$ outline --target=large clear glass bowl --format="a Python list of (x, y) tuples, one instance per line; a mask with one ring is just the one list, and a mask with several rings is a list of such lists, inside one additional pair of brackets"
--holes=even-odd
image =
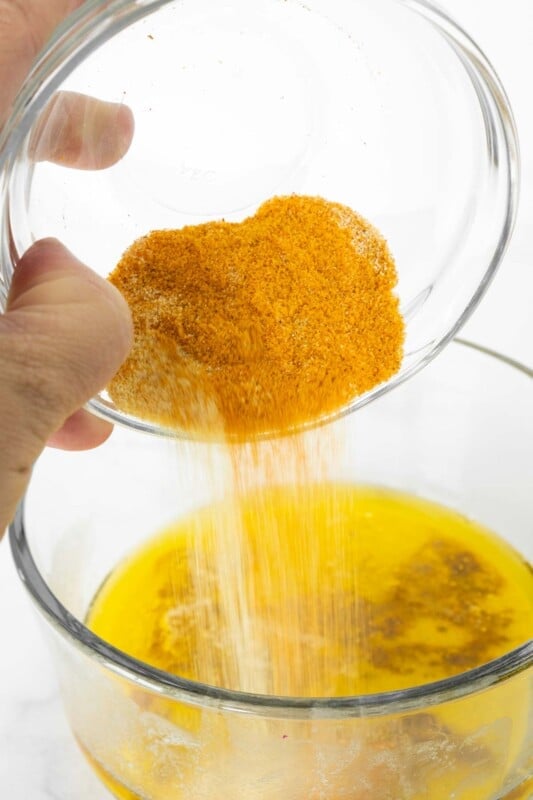
[[(11, 543), (20, 575), (42, 616), (58, 668), (67, 714), (79, 743), (104, 781), (120, 797), (129, 800), (216, 800), (220, 798), (274, 800), (423, 800), (529, 800), (533, 787), (533, 639), (492, 662), (440, 682), (389, 693), (349, 697), (307, 699), (246, 694), (195, 683), (152, 668), (127, 656), (90, 632), (83, 624), (93, 597), (114, 567), (134, 548), (174, 520), (225, 495), (232, 485), (232, 461), (227, 449), (215, 444), (176, 442), (119, 427), (99, 451), (74, 454), (47, 450), (37, 464), (27, 495), (11, 529)], [(453, 342), (432, 366), (393, 391), (333, 424), (297, 436), (327, 448), (340, 441), (342, 457), (309, 463), (309, 478), (378, 485), (415, 494), (456, 509), (495, 531), (529, 561), (532, 556), (533, 371), (469, 344)], [(274, 480), (298, 480), (287, 464), (270, 477)]]
[[(426, 365), (455, 334), (478, 303), (502, 257), (511, 233), (516, 209), (518, 172), (517, 141), (509, 104), (495, 72), (473, 41), (443, 12), (426, 0), (111, 0), (89, 0), (58, 31), (35, 66), (0, 137), (0, 302), (4, 303), (19, 255), (38, 237), (56, 236), (102, 275), (108, 275), (127, 246), (150, 229), (176, 227), (220, 218), (240, 222), (271, 195), (293, 193), (317, 195), (349, 205), (376, 225), (386, 237), (398, 264), (400, 306), (407, 324), (405, 356), (398, 376), (355, 401), (345, 411), (362, 405)], [(133, 111), (136, 132), (126, 156), (113, 166), (95, 171), (69, 169), (36, 157), (41, 141), (53, 142), (62, 136), (62, 116), (49, 110), (57, 91), (72, 91), (127, 105)], [(96, 413), (150, 430), (154, 427), (121, 415), (104, 393), (89, 404)]]

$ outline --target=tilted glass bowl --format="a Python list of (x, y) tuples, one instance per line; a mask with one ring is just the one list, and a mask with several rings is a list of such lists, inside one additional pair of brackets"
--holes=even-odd
[[(56, 236), (104, 277), (109, 274), (125, 249), (137, 238), (156, 228), (174, 228), (220, 218), (240, 222), (270, 196), (293, 193), (316, 195), (351, 206), (378, 227), (389, 241), (399, 272), (398, 292), (407, 329), (403, 366), (391, 381), (356, 399), (339, 413), (357, 408), (396, 385), (428, 363), (457, 332), (481, 298), (502, 257), (511, 233), (517, 204), (518, 150), (511, 110), (497, 76), (474, 42), (445, 13), (424, 0), (143, 0), (88, 1), (58, 31), (34, 67), (0, 136), (0, 301), (5, 304), (13, 270), (22, 253), (37, 237)], [(37, 157), (39, 141), (54, 142), (58, 114), (50, 114), (50, 104), (58, 91), (72, 91), (129, 106), (135, 119), (135, 133), (127, 154), (115, 164), (95, 171), (68, 169)], [(88, 404), (94, 413), (154, 432), (157, 426), (124, 415), (103, 392)]]

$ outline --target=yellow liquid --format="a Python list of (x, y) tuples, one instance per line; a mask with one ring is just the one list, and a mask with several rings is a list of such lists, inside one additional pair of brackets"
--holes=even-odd
[[(533, 627), (533, 570), (508, 545), (484, 528), (445, 508), (409, 496), (370, 488), (328, 484), (291, 488), (273, 488), (199, 511), (153, 538), (118, 567), (95, 598), (87, 623), (94, 632), (125, 652), (157, 668), (207, 684), (260, 693), (299, 696), (341, 696), (397, 690), (445, 678), (486, 663), (530, 639)], [(482, 750), (461, 745), (461, 755), (426, 795), (413, 777), (412, 791), (385, 770), (363, 780), (364, 792), (349, 775), (320, 790), (303, 780), (301, 793), (281, 787), (274, 800), (338, 800), (428, 798), (484, 799), (502, 777), (500, 767), (492, 774), (490, 765), (496, 756), (484, 739)], [(441, 712), (417, 716), (403, 734), (411, 743), (433, 738), (453, 748), (474, 729), (490, 726), (500, 707), (470, 702)], [(100, 774), (120, 798), (137, 798), (141, 784), (147, 798), (241, 798), (238, 788), (195, 789), (194, 767), (182, 772), (176, 790), (171, 778), (156, 779), (154, 765), (146, 748), (136, 754), (136, 794), (124, 788), (97, 764)], [(144, 694), (136, 702), (170, 720), (193, 737), (206, 729), (201, 710)], [(524, 713), (506, 741), (508, 767), (523, 745), (529, 697), (522, 698)], [(483, 749), (487, 780), (471, 789), (466, 776)], [(378, 728), (371, 734), (372, 748), (385, 747), (391, 728)], [(503, 689), (500, 697), (502, 705), (516, 705), (517, 697)], [(310, 776), (314, 770), (307, 750), (299, 767)], [(223, 725), (217, 745), (222, 761), (227, 732)], [(272, 798), (260, 789), (242, 793), (242, 797)], [(455, 791), (455, 784), (468, 786), (463, 793)], [(433, 785), (427, 775), (424, 786)]]

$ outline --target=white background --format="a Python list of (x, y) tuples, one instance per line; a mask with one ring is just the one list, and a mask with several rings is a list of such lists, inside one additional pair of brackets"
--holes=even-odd
[[(109, 796), (92, 775), (73, 743), (63, 717), (53, 671), (31, 608), (18, 582), (6, 540), (0, 547), (0, 797), (12, 800), (107, 800)], [(506, 88), (515, 112), (522, 146), (523, 184), (519, 220), (512, 244), (501, 268), (481, 306), (462, 332), (462, 336), (503, 352), (533, 367), (533, 101), (531, 91), (531, 76), (533, 72), (533, 0), (441, 0), (441, 4), (466, 28), (489, 56)]]

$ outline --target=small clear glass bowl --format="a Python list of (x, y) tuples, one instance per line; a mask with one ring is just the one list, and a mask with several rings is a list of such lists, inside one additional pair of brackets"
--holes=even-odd
[[(399, 276), (398, 292), (407, 326), (405, 354), (400, 372), (391, 381), (356, 399), (341, 413), (361, 406), (406, 379), (433, 358), (455, 334), (478, 303), (501, 260), (512, 230), (517, 201), (518, 148), (511, 110), (497, 75), (473, 41), (443, 12), (425, 0), (116, 0), (106, 3), (90, 0), (58, 30), (35, 66), (0, 137), (0, 302), (5, 303), (14, 267), (21, 255), (36, 238), (55, 235), (104, 277), (109, 274), (125, 249), (137, 238), (155, 228), (174, 228), (220, 218), (240, 222), (270, 196), (293, 193), (316, 195), (351, 206), (382, 230), (396, 259)], [(135, 137), (126, 155), (115, 165), (95, 171), (69, 169), (34, 157), (36, 137), (53, 140), (58, 116), (49, 113), (51, 98), (64, 89), (127, 105), (135, 117)], [(158, 432), (158, 426), (123, 415), (104, 392), (88, 404), (96, 414), (143, 429)]]

